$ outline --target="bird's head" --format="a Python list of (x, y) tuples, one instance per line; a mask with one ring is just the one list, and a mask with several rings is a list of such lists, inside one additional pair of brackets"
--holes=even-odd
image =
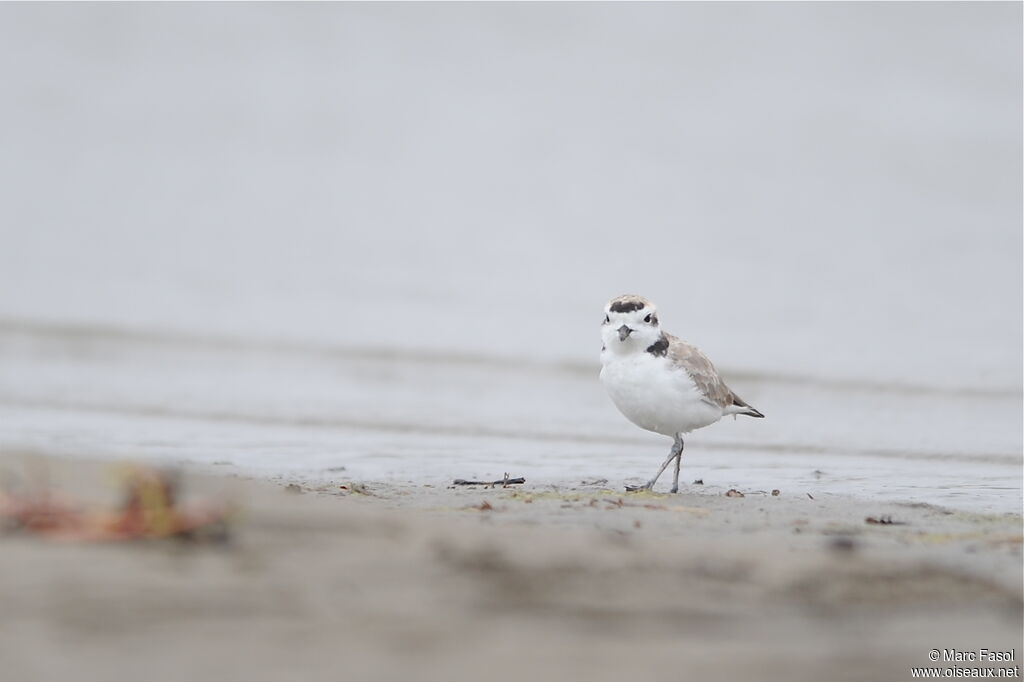
[(610, 300), (606, 306), (602, 329), (602, 338), (605, 348), (614, 352), (625, 353), (645, 350), (658, 341), (661, 336), (661, 330), (655, 305), (643, 297), (635, 295), (622, 295)]

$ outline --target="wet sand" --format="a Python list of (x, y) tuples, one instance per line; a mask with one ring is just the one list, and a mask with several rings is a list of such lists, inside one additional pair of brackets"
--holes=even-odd
[[(227, 547), (188, 546), (173, 542), (115, 546), (56, 544), (16, 535), (1, 538), (4, 570), (0, 574), (0, 655), (6, 680), (203, 679), (517, 679), (536, 674), (548, 679), (670, 679), (852, 680), (909, 679), (909, 666), (928, 666), (927, 653), (937, 647), (1019, 649), (1021, 630), (1021, 516), (1014, 514), (982, 515), (917, 504), (882, 503), (835, 496), (822, 500), (788, 492), (727, 497), (722, 491), (691, 485), (680, 495), (620, 493), (601, 483), (462, 488), (337, 479), (315, 485), (284, 485), (223, 474), (224, 468), (189, 469), (188, 488), (197, 496), (231, 496), (244, 510)], [(111, 497), (109, 465), (50, 459), (52, 483), (100, 500)], [(5, 470), (22, 466), (24, 458), (6, 456)], [(869, 524), (867, 516), (897, 523)]]
[[(507, 471), (538, 484), (604, 478), (615, 486), (647, 480), (667, 453), (671, 441), (633, 426), (616, 411), (597, 378), (599, 362), (560, 363), (550, 358), (355, 348), (328, 343), (282, 344), (260, 339), (124, 331), (99, 325), (0, 323), (0, 447), (74, 456), (119, 457), (174, 463), (224, 463), (237, 473), (325, 482), (339, 466), (360, 480), (440, 485), (457, 477), (493, 480)], [(768, 416), (765, 420), (727, 419), (689, 435), (683, 467), (684, 480), (704, 479), (708, 485), (807, 492), (815, 496), (850, 495), (876, 499), (933, 503), (979, 512), (1019, 511), (1021, 503), (1021, 391), (946, 389), (937, 386), (878, 383), (871, 379), (841, 383), (793, 375), (747, 374), (721, 365), (726, 381)]]

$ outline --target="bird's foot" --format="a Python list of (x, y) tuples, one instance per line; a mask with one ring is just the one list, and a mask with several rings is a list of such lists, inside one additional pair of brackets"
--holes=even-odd
[(652, 490), (654, 485), (654, 481), (649, 481), (642, 485), (636, 486), (625, 485), (626, 492), (635, 492), (648, 491)]
[(672, 494), (674, 494), (678, 493), (678, 486), (674, 486), (670, 489), (670, 493)]

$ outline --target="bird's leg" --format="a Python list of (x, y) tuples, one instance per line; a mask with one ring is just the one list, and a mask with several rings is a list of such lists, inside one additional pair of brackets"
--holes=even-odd
[(677, 438), (667, 459), (664, 461), (656, 475), (648, 482), (640, 486), (626, 486), (626, 492), (632, 492), (646, 490), (651, 490), (660, 476), (671, 462), (678, 457), (681, 450), (682, 440)]
[(679, 434), (677, 434), (673, 450), (675, 453), (675, 463), (673, 480), (673, 484), (670, 493), (678, 493), (678, 484), (681, 465), (681, 459), (684, 445), (683, 440)]

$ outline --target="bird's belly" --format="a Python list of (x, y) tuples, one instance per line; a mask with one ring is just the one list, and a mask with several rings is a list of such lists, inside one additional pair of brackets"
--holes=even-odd
[(666, 359), (655, 357), (645, 353), (644, 357), (614, 360), (603, 367), (600, 377), (616, 407), (632, 422), (644, 429), (669, 436), (694, 430), (718, 421), (723, 414), (720, 408), (706, 402), (691, 378), (683, 370), (671, 370)]

